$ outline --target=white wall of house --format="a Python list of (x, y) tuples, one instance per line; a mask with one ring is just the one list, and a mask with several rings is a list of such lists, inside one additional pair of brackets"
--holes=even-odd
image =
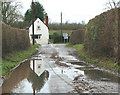
[(34, 60), (34, 69), (33, 68), (33, 60), (31, 60), (30, 63), (30, 67), (33, 71), (34, 70), (34, 72), (39, 76), (45, 71), (45, 67), (44, 66), (45, 62), (42, 60)]
[[(40, 44), (48, 44), (49, 39), (49, 35), (48, 28), (38, 17), (37, 19), (34, 23), (34, 29), (35, 41)], [(33, 39), (32, 41), (32, 36), (30, 35), (34, 34), (32, 32), (32, 24), (29, 29), (29, 35), (31, 43), (32, 43)]]

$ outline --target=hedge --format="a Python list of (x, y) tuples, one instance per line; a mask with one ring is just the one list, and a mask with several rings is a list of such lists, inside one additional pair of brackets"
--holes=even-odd
[(80, 30), (73, 31), (71, 34), (69, 43), (71, 44), (69, 45), (82, 44), (83, 44), (84, 40), (84, 31), (86, 30), (82, 29), (78, 29)]
[(120, 15), (118, 15), (118, 12), (120, 9), (113, 9), (111, 10), (110, 10), (101, 14), (102, 15), (97, 16), (91, 20), (89, 22), (86, 27), (85, 34), (84, 49), (88, 52), (94, 56), (102, 56), (113, 57), (117, 57), (118, 49), (118, 22), (120, 19), (119, 20)]
[(30, 48), (31, 44), (30, 46), (29, 32), (25, 30), (21, 29), (14, 28), (8, 25), (4, 24), (2, 24), (2, 54), (3, 58), (6, 54), (13, 52), (21, 50), (24, 50)]

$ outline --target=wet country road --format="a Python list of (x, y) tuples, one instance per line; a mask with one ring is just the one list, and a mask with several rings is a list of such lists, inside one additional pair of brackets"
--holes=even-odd
[(76, 56), (73, 54), (77, 51), (73, 48), (67, 48), (66, 49), (65, 44), (50, 44), (48, 45), (43, 45), (39, 47), (39, 53), (30, 58), (29, 60), (23, 63), (9, 74), (9, 75), (4, 81), (2, 85), (2, 93), (118, 93), (118, 77), (114, 75), (113, 74), (102, 70), (81, 60)]

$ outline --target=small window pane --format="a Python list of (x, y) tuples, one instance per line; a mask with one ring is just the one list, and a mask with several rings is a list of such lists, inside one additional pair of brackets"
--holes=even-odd
[(37, 28), (39, 31), (40, 27), (40, 26), (38, 26)]

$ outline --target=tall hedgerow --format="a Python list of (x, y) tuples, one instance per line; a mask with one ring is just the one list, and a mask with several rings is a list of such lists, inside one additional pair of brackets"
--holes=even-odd
[(89, 22), (86, 27), (85, 34), (85, 39), (84, 46), (85, 50), (91, 54), (91, 55), (96, 56), (105, 56), (112, 57), (117, 56), (118, 48), (118, 22), (120, 19), (117, 18), (120, 16), (119, 14), (118, 16), (118, 10), (120, 10), (120, 9), (114, 9), (110, 10), (101, 14), (102, 15), (97, 16), (91, 20)]
[(30, 45), (29, 32), (25, 30), (14, 28), (8, 25), (4, 24), (2, 24), (2, 53), (3, 57), (7, 54), (13, 52), (21, 50), (24, 50), (30, 48)]

